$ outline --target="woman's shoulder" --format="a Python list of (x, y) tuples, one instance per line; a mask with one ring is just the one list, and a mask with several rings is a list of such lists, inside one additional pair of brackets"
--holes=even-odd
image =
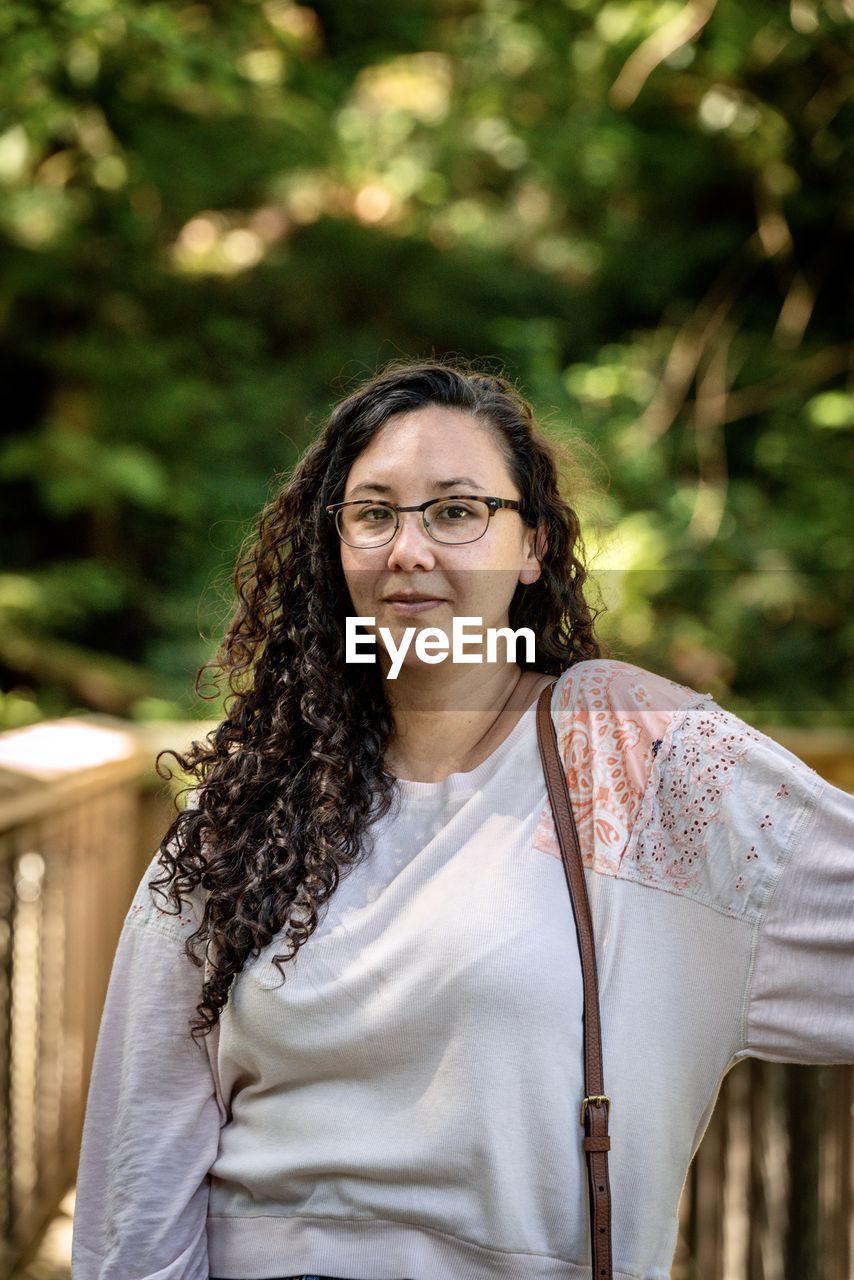
[(624, 719), (633, 717), (651, 722), (655, 717), (669, 717), (674, 712), (712, 698), (712, 694), (699, 692), (691, 687), (624, 660), (609, 658), (594, 658), (580, 661), (563, 672), (557, 681), (553, 707), (561, 717), (574, 711), (601, 724), (609, 717)]
[[(176, 940), (182, 940), (198, 928), (204, 913), (203, 891), (198, 883), (193, 890), (182, 892), (180, 909), (176, 906), (169, 892), (172, 879), (172, 857), (166, 858), (162, 849), (157, 849), (138, 884), (125, 918), (126, 925), (152, 929)], [(198, 807), (197, 792), (193, 790), (187, 798), (185, 810)], [(176, 851), (174, 843), (168, 849), (173, 856)]]
[(629, 662), (608, 658), (582, 660), (568, 669), (558, 679), (553, 697), (552, 708), (559, 740), (564, 748), (577, 756), (585, 751), (595, 751), (598, 756), (618, 756), (636, 788), (643, 789), (659, 744), (664, 740), (678, 718), (690, 708), (713, 705), (712, 694), (702, 692)]
[[(561, 675), (552, 707), (578, 824), (585, 864), (599, 871), (695, 898), (722, 912), (756, 918), (785, 854), (810, 814), (823, 785), (819, 775), (786, 748), (717, 703), (714, 697), (629, 663), (595, 658), (578, 664)], [(545, 814), (539, 839), (547, 845), (552, 832)]]
[[(178, 910), (169, 894), (164, 860), (159, 850), (151, 860), (137, 887), (125, 918), (126, 925), (152, 929), (176, 940), (189, 936), (198, 927), (203, 913), (197, 900), (198, 893), (182, 895), (182, 906)], [(153, 887), (153, 881), (159, 882)]]

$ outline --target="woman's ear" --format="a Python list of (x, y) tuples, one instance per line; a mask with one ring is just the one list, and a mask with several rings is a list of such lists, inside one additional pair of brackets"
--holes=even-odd
[(548, 546), (547, 528), (545, 524), (541, 524), (534, 530), (528, 529), (526, 536), (526, 556), (519, 575), (519, 581), (524, 585), (530, 585), (537, 581), (542, 572), (541, 563), (546, 553)]

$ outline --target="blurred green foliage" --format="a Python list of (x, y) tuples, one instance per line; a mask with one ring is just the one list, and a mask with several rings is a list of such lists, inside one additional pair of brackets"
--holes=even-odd
[(758, 723), (851, 724), (852, 554), (850, 511), (851, 394), (844, 263), (851, 241), (844, 171), (852, 123), (851, 5), (842, 0), (752, 1), (418, 0), (400, 6), (355, 0), (153, 3), (148, 0), (67, 0), (59, 7), (11, 0), (0, 11), (0, 194), (2, 370), (12, 413), (0, 453), (0, 725), (91, 707), (140, 718), (218, 714), (191, 692), (196, 667), (213, 651), (231, 606), (228, 584), (236, 548), (272, 489), (342, 393), (391, 357), (455, 352), (496, 359), (531, 397), (551, 431), (575, 430), (600, 456), (599, 498), (582, 507), (604, 612), (601, 632), (617, 655), (708, 691)]

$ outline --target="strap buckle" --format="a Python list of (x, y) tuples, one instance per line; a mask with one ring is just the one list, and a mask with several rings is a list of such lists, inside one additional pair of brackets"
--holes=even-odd
[(610, 1098), (605, 1095), (590, 1095), (584, 1097), (581, 1104), (580, 1123), (584, 1128), (586, 1113), (588, 1105), (599, 1105), (604, 1104), (606, 1108), (606, 1126), (610, 1116)]

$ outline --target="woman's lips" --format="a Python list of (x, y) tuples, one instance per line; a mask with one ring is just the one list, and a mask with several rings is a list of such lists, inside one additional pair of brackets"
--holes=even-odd
[(430, 598), (410, 601), (393, 599), (382, 602), (394, 613), (403, 617), (420, 614), (446, 602), (437, 598)]

